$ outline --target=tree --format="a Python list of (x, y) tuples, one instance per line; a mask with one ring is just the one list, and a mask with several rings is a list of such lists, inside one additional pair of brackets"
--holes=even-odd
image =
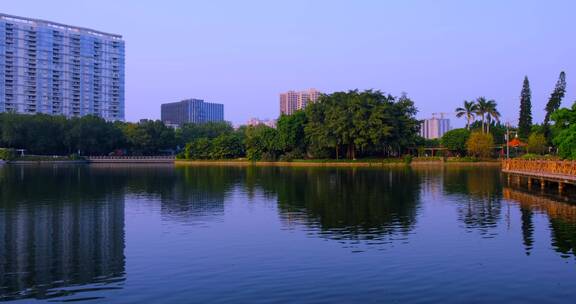
[(544, 135), (542, 134), (536, 133), (532, 133), (528, 138), (527, 147), (527, 151), (528, 153), (541, 154), (545, 154), (547, 151), (547, 141)]
[(476, 132), (472, 132), (467, 142), (467, 148), (469, 155), (484, 158), (490, 157), (494, 143), (493, 137), (490, 133)]
[(485, 132), (485, 127), (486, 115), (489, 106), (488, 101), (485, 97), (479, 97), (476, 101), (477, 106), (476, 109), (476, 114), (481, 117), (482, 128), (482, 132)]
[(390, 95), (386, 95), (379, 91), (368, 90), (361, 92), (355, 90), (346, 92), (338, 92), (328, 95), (324, 95), (315, 103), (307, 107), (306, 114), (308, 121), (305, 127), (305, 134), (313, 150), (334, 149), (336, 158), (340, 157), (341, 148), (345, 149), (346, 156), (350, 159), (355, 159), (357, 155), (368, 155), (380, 152), (386, 155), (399, 155), (401, 150), (414, 143), (418, 132), (419, 124), (414, 117), (417, 111), (413, 102), (405, 94), (397, 99)]
[(576, 159), (576, 103), (575, 101), (571, 108), (563, 108), (556, 111), (551, 115), (551, 120), (555, 122), (552, 128), (553, 139), (552, 140), (553, 144), (558, 147), (558, 153), (560, 157), (570, 159)]
[(303, 156), (306, 149), (306, 139), (305, 135), (306, 115), (304, 111), (297, 111), (291, 115), (281, 115), (277, 122), (277, 127), (281, 148), (284, 153), (291, 152), (295, 153), (297, 155)]
[(245, 136), (246, 154), (249, 160), (259, 160), (272, 161), (276, 160), (281, 150), (281, 147), (279, 143), (278, 132), (277, 130), (264, 125), (253, 126), (247, 127)]
[(185, 124), (177, 130), (175, 135), (177, 140), (177, 143), (182, 146), (188, 143), (195, 141), (196, 139), (203, 138), (213, 139), (217, 137), (222, 134), (231, 134), (234, 130), (232, 126), (229, 122), (207, 122), (205, 123), (191, 123)]
[(474, 120), (475, 116), (477, 113), (478, 109), (478, 105), (473, 101), (468, 101), (464, 100), (464, 106), (462, 107), (458, 107), (456, 110), (456, 116), (459, 118), (464, 117), (462, 116), (466, 117), (466, 129), (470, 130), (470, 125), (472, 120)]
[(545, 108), (546, 113), (545, 118), (543, 124), (544, 134), (548, 141), (551, 142), (551, 135), (550, 131), (549, 122), (551, 118), (552, 113), (560, 108), (562, 100), (565, 95), (566, 87), (566, 83), (565, 74), (563, 70), (560, 74), (554, 90), (551, 95), (547, 104)]
[(490, 127), (492, 123), (492, 119), (493, 120), (497, 123), (498, 123), (501, 115), (497, 109), (497, 103), (493, 100), (488, 100), (486, 105), (486, 109), (487, 127), (486, 132), (489, 133), (490, 131)]
[(215, 159), (228, 159), (237, 158), (244, 155), (244, 149), (241, 137), (236, 133), (231, 133), (229, 134), (222, 134), (217, 137), (212, 141), (211, 145), (210, 158)]
[(525, 76), (521, 92), (520, 101), (520, 108), (518, 130), (518, 134), (521, 139), (526, 140), (531, 132), (532, 124), (532, 120), (531, 107), (532, 109), (531, 100), (531, 91), (529, 81), (527, 76)]
[(441, 144), (449, 150), (454, 151), (458, 153), (464, 154), (467, 149), (467, 141), (470, 136), (470, 132), (468, 129), (460, 128), (458, 129), (454, 129), (449, 131), (445, 133), (441, 139)]

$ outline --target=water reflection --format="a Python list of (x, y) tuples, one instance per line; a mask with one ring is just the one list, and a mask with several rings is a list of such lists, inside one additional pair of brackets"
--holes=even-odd
[(541, 213), (547, 215), (549, 222), (549, 228), (551, 232), (552, 247), (564, 257), (568, 257), (572, 255), (576, 256), (576, 205), (566, 202), (567, 196), (559, 196), (539, 194), (520, 186), (507, 186), (503, 188), (503, 197), (518, 204), (522, 213), (522, 228), (524, 243), (527, 253), (530, 253), (533, 246), (533, 239), (534, 229), (533, 218), (535, 213)]
[[(389, 298), (398, 302), (419, 302), (423, 288), (438, 302), (456, 294), (471, 295), (471, 288), (484, 291), (479, 302), (495, 302), (494, 290), (506, 284), (523, 284), (523, 288), (534, 282), (549, 284), (544, 300), (555, 294), (558, 285), (546, 278), (550, 273), (561, 282), (570, 282), (574, 274), (564, 259), (540, 253), (552, 250), (534, 247), (541, 238), (563, 257), (576, 256), (576, 206), (520, 188), (504, 187), (498, 168), (447, 167), (383, 168), (180, 167), (161, 166), (51, 166), (43, 167), (7, 166), (0, 168), (0, 300), (31, 298), (54, 300), (83, 300), (103, 297), (105, 302), (151, 302), (161, 297), (173, 302), (206, 302), (226, 293), (231, 303), (236, 295), (248, 303), (261, 299), (263, 294), (272, 301), (287, 302), (303, 299), (313, 303), (320, 297), (333, 301), (361, 302), (358, 297), (387, 294), (388, 290), (396, 290), (400, 296)], [(125, 230), (130, 246), (125, 252)], [(200, 227), (196, 223), (215, 223)], [(515, 299), (517, 294), (509, 294), (508, 299)], [(131, 263), (127, 274), (126, 259)], [(518, 277), (529, 281), (518, 283)], [(350, 254), (366, 250), (366, 254)]]
[[(124, 242), (124, 197), (114, 179), (102, 178), (88, 173), (85, 167), (67, 168), (58, 168), (4, 167), (0, 173), (0, 300), (10, 300), (22, 298), (51, 298), (66, 295), (76, 295), (75, 299), (95, 298), (81, 295), (82, 291), (92, 291), (120, 288), (125, 273)], [(88, 290), (80, 285), (92, 284)]]
[(386, 171), (365, 169), (359, 170), (349, 169), (297, 168), (263, 168), (258, 171), (259, 180), (257, 184), (248, 180), (247, 185), (257, 185), (267, 192), (276, 195), (281, 218), (285, 226), (304, 225), (310, 233), (333, 239), (369, 241), (372, 246), (384, 242), (393, 236), (397, 239), (404, 239), (415, 224), (419, 200), (421, 182), (418, 174), (407, 168)]
[(440, 173), (443, 174), (443, 185), (446, 195), (457, 196), (458, 200), (457, 210), (459, 219), (464, 225), (465, 229), (472, 231), (478, 231), (482, 237), (489, 238), (495, 237), (498, 233), (498, 225), (502, 218), (501, 185), (501, 179), (500, 172), (496, 168), (490, 167), (454, 166), (447, 166)]

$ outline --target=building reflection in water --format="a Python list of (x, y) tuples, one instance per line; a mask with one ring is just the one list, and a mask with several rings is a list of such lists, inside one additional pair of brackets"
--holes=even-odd
[(43, 167), (5, 167), (0, 170), (0, 240), (0, 300), (10, 300), (24, 298), (49, 298), (67, 295), (81, 297), (80, 293), (84, 290), (83, 285), (91, 284), (90, 291), (121, 288), (125, 273), (124, 240), (124, 196), (121, 191), (122, 185), (113, 178), (102, 178), (90, 171), (85, 167), (71, 168)]
[(526, 252), (530, 255), (534, 242), (534, 231), (533, 216), (537, 213), (545, 214), (549, 221), (549, 226), (551, 233), (552, 247), (564, 257), (576, 256), (576, 205), (565, 202), (568, 201), (573, 201), (571, 197), (539, 194), (536, 192), (517, 185), (510, 185), (503, 188), (503, 197), (509, 201), (518, 204), (521, 212), (523, 239)]

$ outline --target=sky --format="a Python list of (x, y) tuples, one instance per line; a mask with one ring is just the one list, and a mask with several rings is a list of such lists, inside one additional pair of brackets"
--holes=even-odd
[(544, 107), (561, 71), (567, 74), (567, 93), (563, 106), (570, 106), (576, 99), (576, 32), (573, 22), (576, 0), (533, 1), (529, 0), (484, 0), (480, 1), (444, 0), (276, 0), (211, 1), (179, 0), (152, 1), (146, 0), (109, 0), (89, 1), (67, 0), (0, 0), (0, 13), (44, 19), (123, 35), (126, 45), (126, 120), (137, 121), (143, 118), (156, 119), (160, 118), (160, 104), (190, 98), (197, 98), (225, 104), (225, 119), (236, 124), (245, 123), (250, 117), (275, 118), (279, 115), (279, 93), (289, 90), (316, 88), (326, 93), (356, 89), (375, 89), (398, 96), (404, 91), (414, 100), (419, 111), (418, 118), (426, 118), (437, 112), (448, 112), (453, 126), (464, 126), (464, 120), (455, 118), (453, 112), (463, 101), (483, 96), (496, 100), (503, 120), (516, 124), (518, 116), (520, 92), (524, 75), (528, 76), (531, 84), (534, 121), (539, 123), (544, 117)]

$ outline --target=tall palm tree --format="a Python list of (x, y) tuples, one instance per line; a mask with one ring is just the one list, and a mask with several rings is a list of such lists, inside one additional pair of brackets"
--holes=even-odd
[(490, 126), (492, 119), (493, 119), (497, 122), (499, 122), (500, 116), (501, 116), (497, 109), (497, 105), (496, 101), (492, 100), (488, 100), (487, 103), (487, 109), (486, 113), (487, 121), (487, 133), (489, 132)]
[(456, 110), (456, 115), (459, 119), (465, 115), (467, 123), (466, 122), (466, 127), (469, 131), (471, 122), (475, 117), (475, 116), (477, 109), (477, 104), (473, 101), (468, 101), (464, 100), (464, 106), (462, 107), (458, 107)]
[(476, 114), (481, 117), (482, 123), (482, 132), (485, 132), (485, 128), (486, 114), (487, 113), (489, 108), (489, 104), (488, 100), (484, 97), (478, 97), (476, 101), (477, 106), (476, 110)]

